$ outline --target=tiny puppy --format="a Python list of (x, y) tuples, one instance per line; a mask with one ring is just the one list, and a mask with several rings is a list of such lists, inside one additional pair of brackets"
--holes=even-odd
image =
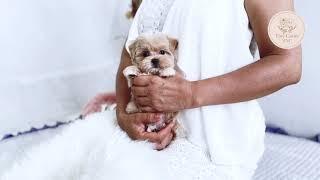
[[(129, 88), (132, 86), (132, 79), (140, 75), (156, 75), (165, 78), (174, 76), (176, 74), (176, 70), (180, 70), (177, 66), (177, 57), (178, 40), (171, 38), (164, 34), (158, 33), (159, 34), (146, 35), (142, 35), (137, 38), (129, 47), (132, 64), (133, 65), (128, 67), (122, 72), (127, 79)], [(160, 130), (164, 127), (169, 123), (163, 120), (158, 123), (154, 124), (148, 124), (146, 131), (149, 132), (156, 132)], [(135, 103), (133, 98), (131, 95), (131, 99), (127, 106), (126, 111), (128, 113), (134, 113), (141, 112)], [(165, 117), (163, 119), (177, 120), (178, 112), (174, 113), (165, 113)], [(180, 122), (178, 123), (176, 131), (177, 136), (182, 136), (183, 132), (184, 132)]]

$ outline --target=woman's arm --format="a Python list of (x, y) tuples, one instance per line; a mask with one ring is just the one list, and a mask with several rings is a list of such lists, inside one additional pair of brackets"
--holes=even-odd
[(255, 37), (257, 41), (261, 58), (259, 61), (227, 74), (203, 80), (192, 82), (184, 80), (180, 77), (176, 77), (168, 79), (161, 79), (157, 77), (141, 77), (134, 79), (134, 84), (133, 91), (139, 106), (143, 107), (143, 110), (151, 112), (156, 111), (164, 112), (171, 111), (176, 111), (184, 109), (193, 108), (209, 105), (213, 105), (235, 103), (256, 99), (270, 94), (286, 86), (299, 82), (301, 75), (301, 47), (288, 50), (281, 49), (275, 46), (268, 38), (268, 25), (269, 21), (273, 15), (280, 11), (293, 10), (293, 4), (292, 0), (246, 0), (245, 5)]
[(201, 81), (194, 82), (194, 91), (193, 91), (195, 99), (193, 106), (198, 106), (218, 104), (234, 103), (256, 99), (270, 94), (286, 86), (299, 82), (301, 75), (301, 69), (302, 65), (301, 60), (301, 47), (299, 47), (289, 50), (280, 49), (273, 44), (268, 37), (268, 24), (273, 15), (281, 11), (294, 10), (292, 0), (246, 0), (245, 4), (248, 15), (259, 49), (261, 59), (257, 62), (225, 75)]
[(125, 113), (126, 106), (128, 103), (130, 99), (130, 91), (128, 88), (127, 81), (122, 72), (126, 67), (131, 65), (130, 61), (130, 57), (128, 53), (125, 49), (123, 49), (121, 57), (121, 60), (118, 69), (116, 79), (116, 85), (117, 103), (117, 114), (121, 113)]

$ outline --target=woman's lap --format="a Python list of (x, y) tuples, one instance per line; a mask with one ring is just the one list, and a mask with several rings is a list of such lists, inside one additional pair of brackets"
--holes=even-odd
[(183, 139), (177, 139), (166, 149), (162, 151), (155, 151), (149, 143), (132, 141), (117, 125), (115, 119), (115, 113), (111, 111), (101, 113), (90, 116), (85, 120), (74, 123), (58, 136), (47, 142), (42, 144), (28, 152), (27, 157), (11, 169), (7, 174), (10, 178), (22, 177), (25, 179), (50, 179), (70, 179), (70, 177), (75, 177), (75, 179), (90, 179), (89, 177), (96, 179), (176, 179), (218, 179), (241, 179), (249, 174), (247, 170), (228, 166), (217, 166), (211, 163), (210, 158), (198, 147)]

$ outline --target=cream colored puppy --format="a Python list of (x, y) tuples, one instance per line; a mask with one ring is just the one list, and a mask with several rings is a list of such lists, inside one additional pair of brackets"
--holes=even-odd
[[(178, 40), (171, 38), (164, 34), (160, 33), (159, 34), (147, 35), (142, 35), (137, 38), (129, 47), (132, 62), (132, 66), (127, 67), (123, 72), (128, 81), (128, 86), (131, 87), (133, 78), (140, 75), (156, 75), (165, 78), (174, 76), (179, 69), (177, 66), (177, 56)], [(159, 131), (169, 123), (163, 120), (159, 123), (153, 124), (148, 125), (147, 130), (149, 132)], [(128, 113), (134, 113), (141, 112), (134, 101), (133, 96), (127, 106), (126, 111)], [(169, 119), (176, 120), (178, 113), (166, 113), (164, 119)], [(181, 132), (176, 134), (182, 134)], [(178, 125), (178, 132), (179, 126), (181, 125)]]

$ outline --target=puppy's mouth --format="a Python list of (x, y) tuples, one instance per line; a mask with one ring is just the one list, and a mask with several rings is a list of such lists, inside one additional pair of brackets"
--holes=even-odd
[(165, 61), (161, 61), (159, 58), (155, 57), (149, 60), (142, 61), (138, 66), (142, 73), (150, 74), (151, 75), (159, 75), (166, 69), (171, 67), (171, 65), (170, 63)]
[(154, 75), (160, 75), (160, 71), (163, 69), (159, 68), (150, 68), (148, 71), (149, 74)]
[(169, 67), (162, 67), (163, 65), (161, 67), (160, 60), (157, 58), (153, 58), (151, 61), (151, 66), (149, 70), (148, 70), (150, 74), (155, 75), (159, 75), (161, 71)]

